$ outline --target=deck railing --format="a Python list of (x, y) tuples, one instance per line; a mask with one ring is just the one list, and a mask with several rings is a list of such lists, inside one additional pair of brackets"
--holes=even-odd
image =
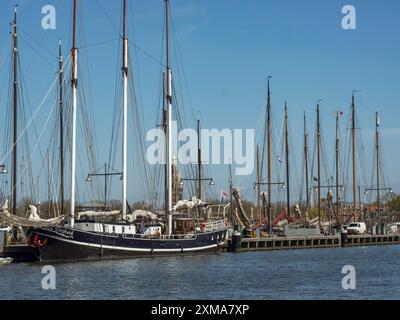
[(202, 232), (207, 232), (220, 230), (225, 229), (227, 224), (227, 220), (225, 219), (221, 220), (220, 220), (209, 222), (207, 222), (200, 224), (200, 228)]
[(123, 238), (132, 239), (144, 239), (148, 240), (155, 239), (160, 240), (158, 239), (165, 240), (183, 240), (181, 239), (189, 240), (193, 239), (193, 240), (197, 238), (197, 234), (173, 235), (151, 235), (135, 234), (133, 235), (129, 234), (125, 234), (124, 233)]

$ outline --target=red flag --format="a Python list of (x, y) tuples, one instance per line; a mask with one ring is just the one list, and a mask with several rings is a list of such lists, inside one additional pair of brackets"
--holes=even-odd
[(221, 194), (220, 201), (221, 203), (225, 200), (229, 198), (229, 194), (223, 190), (221, 190)]

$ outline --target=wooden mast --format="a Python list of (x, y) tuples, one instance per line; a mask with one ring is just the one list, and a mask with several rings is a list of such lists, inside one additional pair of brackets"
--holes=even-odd
[(362, 185), (358, 184), (358, 196), (359, 202), (360, 216), (361, 216), (362, 201), (361, 196), (361, 186)]
[(202, 172), (201, 153), (201, 149), (200, 130), (200, 119), (197, 119), (197, 124), (198, 148), (198, 199), (201, 199), (202, 195)]
[(317, 107), (317, 168), (318, 174), (317, 172), (318, 178), (317, 176), (318, 182), (317, 190), (318, 194), (318, 212), (319, 226), (321, 223), (321, 182), (320, 184), (321, 178), (321, 143), (320, 122), (320, 106), (318, 102)]
[(76, 46), (76, 20), (77, 0), (74, 0), (73, 9), (73, 41), (71, 53), (72, 59), (72, 78), (71, 82), (72, 90), (72, 136), (71, 169), (71, 196), (70, 227), (73, 228), (74, 227), (75, 209), (76, 167), (76, 128), (77, 106), (77, 68), (78, 50)]
[(268, 154), (267, 163), (267, 178), (268, 186), (267, 184), (268, 198), (267, 210), (268, 218), (269, 232), (271, 232), (272, 228), (272, 219), (271, 186), (271, 131), (271, 101), (270, 82), (271, 76), (268, 76), (268, 80), (267, 101), (267, 150)]
[(376, 142), (376, 161), (377, 189), (377, 201), (378, 215), (378, 219), (379, 231), (381, 227), (381, 222), (380, 201), (380, 160), (379, 147), (380, 149), (379, 140), (379, 115), (377, 111), (376, 113), (376, 124), (375, 128)]
[(61, 39), (59, 42), (59, 113), (60, 135), (60, 211), (62, 216), (64, 213), (64, 130), (63, 125), (64, 127), (63, 114), (63, 90), (64, 74), (63, 65), (62, 46)]
[(356, 151), (355, 147), (356, 143), (355, 130), (356, 130), (355, 123), (355, 99), (354, 92), (353, 90), (352, 99), (351, 109), (352, 115), (352, 120), (351, 118), (352, 124), (351, 130), (352, 144), (352, 163), (353, 183), (353, 219), (355, 222), (356, 218)]
[(336, 214), (338, 226), (340, 223), (339, 203), (340, 200), (339, 195), (339, 164), (340, 166), (339, 159), (340, 146), (339, 133), (339, 115), (340, 111), (338, 110), (336, 114), (336, 135), (335, 152), (336, 182)]
[(308, 162), (308, 148), (309, 150), (308, 141), (308, 136), (307, 129), (306, 114), (304, 110), (304, 147), (305, 167), (305, 174), (306, 194), (306, 211), (308, 210), (309, 204), (309, 189)]
[(257, 202), (259, 213), (259, 221), (261, 224), (262, 218), (261, 199), (261, 189), (260, 191), (261, 185), (261, 174), (260, 161), (259, 150), (259, 146), (257, 145), (256, 149), (257, 167)]
[(229, 180), (230, 198), (230, 205), (231, 221), (232, 227), (234, 224), (234, 220), (233, 215), (234, 217), (233, 206), (233, 186), (232, 169), (232, 165), (230, 160), (229, 167)]
[(289, 216), (291, 215), (290, 204), (290, 169), (289, 148), (289, 139), (288, 134), (289, 136), (288, 125), (288, 113), (287, 104), (285, 101), (285, 139), (286, 169), (286, 182), (287, 202), (287, 215)]
[(13, 31), (12, 35), (13, 39), (13, 146), (13, 150), (12, 183), (12, 213), (17, 216), (17, 169), (18, 171), (17, 157), (18, 125), (18, 44), (17, 21), (17, 6), (15, 6), (14, 11)]
[[(163, 90), (163, 97), (162, 101), (163, 107), (163, 113), (162, 111), (163, 120), (162, 124), (164, 132), (165, 138), (167, 135), (167, 111), (165, 105), (166, 100), (165, 79), (166, 75), (164, 71), (163, 74), (162, 80), (163, 84), (162, 83)], [(166, 190), (168, 190), (168, 168), (167, 163), (168, 162), (164, 161), (164, 191), (165, 189), (164, 196), (164, 202), (165, 218), (167, 222), (168, 216), (168, 194)], [(165, 158), (167, 155), (167, 146), (165, 143)]]

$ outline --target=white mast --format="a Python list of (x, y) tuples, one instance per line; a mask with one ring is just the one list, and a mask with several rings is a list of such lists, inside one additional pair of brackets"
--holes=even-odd
[(72, 138), (71, 171), (71, 202), (70, 223), (70, 227), (73, 228), (74, 226), (75, 204), (76, 165), (76, 131), (77, 97), (77, 65), (78, 51), (76, 47), (76, 0), (74, 0), (73, 17), (73, 35), (72, 58), (72, 79), (71, 83), (72, 89)]
[(127, 114), (128, 100), (127, 96), (128, 80), (128, 67), (127, 63), (128, 57), (128, 40), (126, 36), (126, 0), (124, 0), (123, 3), (123, 63), (122, 70), (123, 92), (123, 120), (122, 155), (122, 215), (124, 220), (126, 220), (127, 206), (127, 144)]
[[(17, 21), (17, 5), (14, 8), (14, 16), (12, 38), (13, 36), (13, 150), (12, 181), (12, 213), (16, 216), (17, 206), (17, 167), (18, 159), (17, 155), (18, 147), (17, 149), (18, 131), (18, 61), (18, 44)], [(14, 239), (15, 237), (15, 231), (14, 233)]]
[(167, 138), (167, 189), (168, 195), (167, 199), (168, 201), (167, 205), (168, 213), (168, 235), (172, 235), (172, 124), (172, 75), (170, 63), (169, 49), (169, 0), (165, 0), (166, 20), (166, 43), (167, 75)]

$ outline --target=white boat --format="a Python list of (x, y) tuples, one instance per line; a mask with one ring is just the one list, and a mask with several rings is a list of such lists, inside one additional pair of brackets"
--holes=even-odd
[(0, 258), (0, 265), (8, 265), (12, 263), (13, 262), (13, 258), (9, 258), (10, 257), (6, 258)]

